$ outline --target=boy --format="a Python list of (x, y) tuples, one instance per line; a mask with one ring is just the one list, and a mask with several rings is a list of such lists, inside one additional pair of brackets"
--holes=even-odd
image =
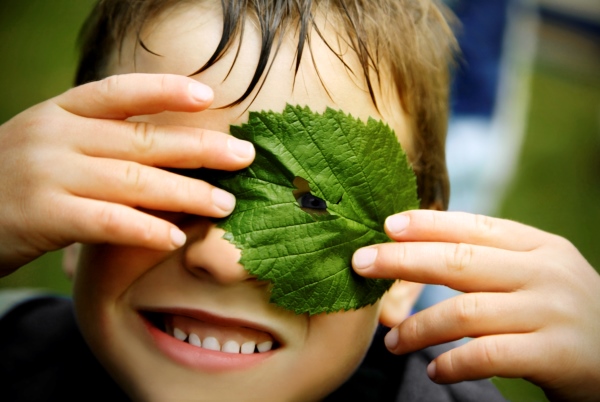
[[(552, 390), (580, 390), (587, 397), (596, 356), (573, 365), (579, 384), (567, 374), (552, 382), (558, 354), (550, 352), (551, 368), (514, 364), (522, 355), (483, 355), (491, 359), (481, 366), (449, 370), (447, 356), (459, 356), (454, 362), (465, 365), (460, 350), (475, 351), (496, 334), (525, 332), (498, 319), (503, 309), (536, 299), (545, 282), (530, 288), (519, 282), (521, 269), (532, 261), (517, 255), (497, 279), (493, 262), (506, 260), (498, 256), (488, 264), (485, 256), (501, 250), (536, 251), (540, 243), (560, 244), (586, 278), (573, 282), (585, 291), (573, 293), (583, 303), (599, 288), (597, 276), (573, 250), (546, 234), (510, 223), (415, 211), (390, 217), (385, 228), (392, 239), (410, 241), (363, 248), (354, 255), (354, 267), (362, 275), (445, 283), (466, 291), (496, 292), (463, 296), (464, 305), (478, 297), (509, 294), (483, 321), (475, 307), (460, 316), (446, 304), (400, 323), (413, 298), (396, 296), (417, 293), (418, 285), (399, 281), (377, 305), (349, 312), (304, 316), (268, 304), (267, 284), (255, 281), (237, 262), (240, 255), (208, 218), (227, 216), (236, 204), (233, 196), (206, 184), (154, 167), (237, 170), (250, 164), (255, 153), (251, 145), (219, 133), (247, 119), (247, 110), (282, 110), (286, 103), (308, 105), (319, 112), (329, 105), (365, 120), (372, 115), (393, 127), (417, 172), (423, 208), (441, 208), (447, 205), (447, 185), (443, 157), (447, 71), (453, 41), (438, 9), (428, 2), (284, 2), (222, 3), (214, 1), (118, 1), (101, 1), (89, 31), (77, 83), (81, 84), (115, 74), (112, 78), (83, 85), (23, 113), (2, 127), (3, 170), (12, 174), (3, 176), (2, 215), (0, 257), (7, 272), (47, 251), (79, 241), (85, 244), (76, 269), (74, 293), (76, 320), (90, 350), (128, 397), (138, 400), (248, 400), (301, 401), (355, 397), (374, 400), (453, 398), (496, 400), (492, 388), (477, 384), (446, 388), (423, 382), (417, 373), (427, 354), (398, 358), (383, 353), (378, 338), (358, 371), (379, 321), (394, 328), (386, 338), (387, 348), (399, 353), (467, 335), (484, 337), (439, 357), (428, 369), (429, 376), (441, 382), (478, 378), (496, 374), (530, 376)], [(121, 395), (82, 346), (83, 357), (74, 359), (97, 377), (84, 382), (113, 400)], [(594, 310), (590, 307), (580, 341), (594, 352)], [(9, 324), (23, 325), (22, 317), (38, 317), (40, 312), (25, 304), (7, 316)], [(454, 243), (475, 244), (456, 247), (455, 259), (441, 259)], [(562, 324), (552, 309), (543, 320)], [(481, 259), (487, 263), (480, 271), (469, 269)], [(483, 361), (475, 353), (466, 363)], [(447, 314), (448, 319), (435, 319), (434, 314)], [(307, 33), (306, 48), (298, 45)], [(62, 372), (57, 381), (72, 378)], [(522, 296), (514, 289), (527, 288)], [(544, 311), (537, 302), (533, 311)]]

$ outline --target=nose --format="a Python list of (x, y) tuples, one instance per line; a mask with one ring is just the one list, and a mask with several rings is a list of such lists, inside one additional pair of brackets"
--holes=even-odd
[(226, 233), (221, 229), (217, 228), (214, 223), (206, 223), (200, 234), (194, 230), (188, 234), (188, 244), (184, 252), (184, 260), (185, 268), (197, 277), (206, 280), (217, 282), (223, 285), (232, 285), (252, 278), (239, 262), (241, 251), (228, 241), (221, 237)]

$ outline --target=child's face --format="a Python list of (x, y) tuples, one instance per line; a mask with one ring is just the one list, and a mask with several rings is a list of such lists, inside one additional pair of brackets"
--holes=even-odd
[[(160, 216), (177, 223), (188, 236), (187, 246), (174, 252), (160, 252), (107, 245), (83, 247), (75, 282), (76, 311), (82, 332), (96, 355), (131, 396), (143, 400), (272, 401), (318, 400), (340, 385), (356, 368), (366, 352), (377, 324), (380, 304), (355, 311), (311, 316), (295, 314), (268, 303), (267, 284), (256, 281), (237, 263), (240, 251), (220, 236), (224, 233), (205, 218), (157, 212)], [(361, 81), (350, 75), (326, 46), (314, 34), (311, 44), (320, 79), (308, 53), (304, 58), (293, 88), (295, 43), (291, 39), (284, 43), (265, 84), (249, 109), (282, 111), (286, 103), (305, 105), (320, 113), (328, 105), (364, 119), (370, 116), (386, 121), (396, 132), (405, 149), (410, 150), (407, 121), (397, 97), (384, 93), (378, 94), (381, 113), (377, 111)], [(210, 9), (191, 4), (168, 11), (142, 34), (143, 42), (162, 58), (138, 50), (135, 61), (137, 72), (188, 74), (204, 64), (218, 43), (221, 30), (220, 7), (217, 1)], [(235, 49), (216, 65), (196, 78), (215, 89), (215, 106), (220, 106), (236, 99), (245, 90), (254, 70), (260, 47), (260, 36), (249, 22), (238, 59), (228, 79), (223, 81), (232, 63)], [(139, 118), (153, 123), (185, 125), (228, 132), (228, 124), (239, 124), (247, 118), (245, 102), (241, 107), (212, 110), (195, 114), (167, 113)], [(274, 345), (265, 353), (231, 354), (197, 347), (174, 338), (174, 327), (187, 335), (194, 334), (207, 345), (214, 337), (220, 345)], [(134, 72), (133, 61), (127, 57), (128, 43), (120, 62), (113, 65), (112, 73)], [(345, 52), (344, 61), (360, 71), (351, 52)], [(332, 28), (322, 25), (324, 33), (334, 39)], [(329, 96), (320, 81), (325, 83)]]

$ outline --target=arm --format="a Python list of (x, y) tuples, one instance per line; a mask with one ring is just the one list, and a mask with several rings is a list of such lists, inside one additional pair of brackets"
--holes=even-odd
[(550, 398), (558, 400), (593, 400), (598, 397), (597, 386), (600, 382), (600, 277), (572, 244), (560, 237), (515, 222), (468, 214), (420, 210), (396, 215), (386, 220), (386, 232), (396, 242), (370, 247), (370, 252), (358, 251), (354, 257), (354, 267), (359, 274), (369, 277), (397, 278), (415, 282), (446, 285), (465, 293), (411, 316), (390, 331), (386, 337), (386, 345), (391, 352), (399, 354), (466, 337), (476, 338), (436, 358), (428, 367), (428, 374), (435, 382), (448, 383), (496, 376), (525, 378), (542, 387)]
[(254, 153), (252, 146), (223, 133), (187, 127), (163, 126), (127, 121), (128, 117), (158, 113), (163, 111), (198, 112), (210, 106), (213, 96), (211, 89), (185, 76), (132, 74), (112, 77), (75, 88), (27, 110), (0, 126), (0, 260), (0, 275), (5, 275), (48, 251), (59, 249), (75, 242), (97, 243), (105, 242), (164, 250), (175, 249), (185, 243), (185, 236), (174, 224), (143, 212), (138, 208), (189, 213), (211, 217), (224, 217), (232, 211), (235, 201), (232, 196), (203, 182), (165, 171), (161, 167), (194, 168), (205, 167), (227, 170), (241, 169), (251, 163)]

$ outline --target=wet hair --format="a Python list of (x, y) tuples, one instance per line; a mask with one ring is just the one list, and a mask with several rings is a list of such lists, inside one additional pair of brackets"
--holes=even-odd
[[(422, 208), (447, 209), (449, 197), (449, 183), (445, 160), (445, 139), (447, 126), (450, 71), (456, 50), (456, 42), (448, 22), (451, 18), (447, 10), (435, 0), (221, 0), (223, 15), (223, 32), (216, 50), (206, 63), (189, 75), (195, 75), (208, 69), (221, 59), (242, 36), (246, 18), (253, 18), (261, 33), (262, 42), (258, 63), (251, 81), (244, 93), (226, 107), (243, 103), (258, 87), (258, 94), (284, 36), (292, 31), (297, 38), (295, 67), (297, 72), (303, 55), (310, 50), (310, 37), (313, 33), (322, 36), (314, 19), (317, 11), (324, 11), (335, 18), (340, 35), (357, 55), (362, 72), (348, 71), (355, 76), (362, 75), (373, 101), (377, 107), (374, 85), (393, 85), (412, 124), (414, 151), (411, 162), (416, 173)], [(205, 0), (99, 0), (85, 24), (80, 35), (80, 58), (75, 81), (76, 86), (101, 79), (110, 74), (110, 62), (116, 51), (121, 53), (124, 40), (131, 34), (135, 35), (140, 49), (155, 54), (142, 40), (140, 34), (144, 26), (169, 8), (179, 4)], [(378, 80), (384, 67), (392, 78), (392, 84)], [(343, 61), (330, 45), (331, 50)]]

